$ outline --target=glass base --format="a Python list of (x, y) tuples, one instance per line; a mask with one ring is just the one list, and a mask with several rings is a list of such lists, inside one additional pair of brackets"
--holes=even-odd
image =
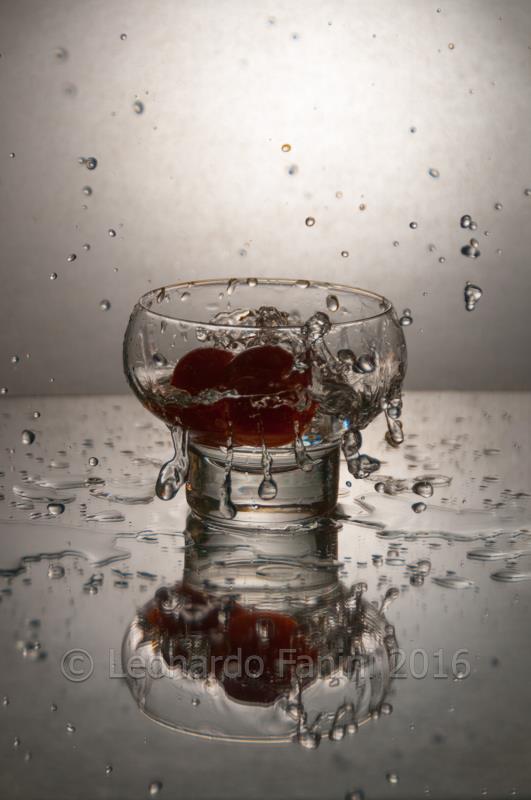
[(334, 510), (337, 501), (340, 455), (340, 444), (336, 442), (313, 446), (307, 449), (311, 462), (306, 464), (304, 469), (299, 466), (295, 452), (290, 448), (279, 448), (268, 450), (271, 457), (271, 478), (276, 490), (275, 496), (265, 499), (262, 485), (264, 480), (263, 456), (261, 450), (254, 448), (234, 448), (230, 474), (227, 481), (227, 451), (193, 442), (189, 446), (189, 469), (187, 487), (187, 500), (190, 507), (197, 515), (228, 525), (237, 527), (281, 529), (309, 520), (328, 515)]

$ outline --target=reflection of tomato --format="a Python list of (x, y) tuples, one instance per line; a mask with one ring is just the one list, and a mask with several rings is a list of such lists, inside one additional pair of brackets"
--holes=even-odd
[[(296, 427), (302, 434), (311, 422), (316, 406), (309, 398), (306, 391), (311, 379), (311, 372), (309, 368), (302, 372), (294, 370), (294, 359), (289, 351), (279, 346), (267, 345), (248, 349), (236, 356), (227, 351), (215, 348), (200, 348), (186, 354), (176, 365), (171, 382), (174, 387), (185, 390), (193, 396), (207, 389), (218, 391), (235, 390), (241, 397), (227, 398), (212, 404), (199, 403), (185, 407), (170, 402), (165, 408), (184, 426), (201, 435), (206, 444), (225, 445), (230, 434), (235, 445), (261, 446), (262, 442), (271, 447), (287, 444), (294, 440)], [(304, 408), (298, 411), (301, 401)]]
[(222, 665), (217, 667), (217, 676), (229, 696), (236, 700), (263, 705), (273, 703), (283, 694), (290, 690), (298, 666), (300, 670), (308, 669), (309, 661), (314, 665), (316, 653), (308, 644), (306, 637), (295, 619), (289, 616), (277, 612), (249, 610), (236, 604), (230, 615), (226, 631), (229, 654), (241, 663), (241, 672), (234, 677)]
[[(293, 617), (277, 612), (248, 609), (233, 601), (223, 608), (226, 621), (223, 626), (221, 610), (214, 601), (201, 592), (179, 583), (172, 590), (160, 589), (155, 598), (142, 612), (143, 623), (160, 646), (165, 659), (171, 667), (189, 655), (188, 646), (191, 635), (198, 642), (202, 640), (209, 645), (206, 650), (211, 655), (206, 665), (208, 674), (215, 674), (228, 696), (238, 701), (264, 705), (271, 704), (292, 687), (296, 672), (299, 667), (303, 686), (312, 680), (311, 673), (304, 675), (304, 671), (316, 663), (317, 651), (309, 642), (304, 629)], [(165, 603), (176, 606), (171, 610), (164, 610)]]

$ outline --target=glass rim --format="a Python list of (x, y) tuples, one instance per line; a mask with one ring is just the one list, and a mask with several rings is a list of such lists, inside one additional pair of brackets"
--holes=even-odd
[[(252, 281), (257, 281), (253, 288), (260, 285), (277, 285), (298, 288), (302, 290), (312, 287), (332, 292), (336, 291), (364, 297), (378, 302), (382, 308), (377, 312), (353, 319), (340, 321), (330, 320), (332, 328), (342, 328), (354, 325), (359, 325), (383, 317), (393, 310), (393, 305), (386, 297), (370, 290), (339, 284), (313, 280), (269, 277), (253, 277)], [(148, 305), (148, 301), (156, 298), (159, 292), (178, 289), (187, 290), (193, 287), (205, 287), (218, 285), (226, 288), (230, 281), (235, 281), (247, 285), (249, 278), (213, 278), (194, 281), (181, 281), (152, 289), (142, 295), (137, 302), (144, 311), (162, 319), (196, 327), (216, 330), (225, 329), (248, 331), (264, 331), (264, 326), (237, 324), (230, 324), (226, 322), (205, 322), (198, 320), (188, 320), (159, 311)], [(301, 324), (274, 326), (275, 331), (301, 331), (305, 323)]]

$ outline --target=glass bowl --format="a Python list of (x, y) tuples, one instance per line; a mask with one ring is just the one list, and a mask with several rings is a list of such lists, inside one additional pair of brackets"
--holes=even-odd
[(382, 411), (387, 417), (389, 443), (397, 445), (403, 440), (401, 421), (401, 386), (406, 370), (406, 349), (402, 329), (391, 303), (383, 297), (364, 290), (304, 280), (249, 278), (225, 280), (218, 279), (176, 284), (151, 291), (142, 297), (134, 308), (124, 339), (124, 368), (130, 386), (144, 406), (166, 423), (172, 432), (175, 455), (162, 469), (157, 482), (157, 496), (170, 500), (185, 483), (189, 505), (197, 514), (237, 525), (284, 525), (330, 513), (336, 504), (340, 445), (354, 477), (366, 477), (380, 465), (378, 461), (360, 453), (361, 431)]

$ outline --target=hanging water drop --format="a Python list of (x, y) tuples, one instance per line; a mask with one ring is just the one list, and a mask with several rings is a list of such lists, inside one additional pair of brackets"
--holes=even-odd
[(267, 449), (265, 442), (262, 442), (262, 461), (263, 479), (260, 484), (258, 490), (258, 494), (261, 499), (267, 501), (273, 500), (277, 495), (278, 488), (272, 476), (271, 470), (272, 466), (272, 458)]
[(157, 479), (156, 486), (156, 494), (159, 499), (166, 501), (173, 499), (181, 487), (185, 482), (187, 477), (189, 464), (188, 459), (188, 431), (176, 425), (172, 430), (172, 439), (174, 447), (174, 454), (172, 458), (162, 466)]

